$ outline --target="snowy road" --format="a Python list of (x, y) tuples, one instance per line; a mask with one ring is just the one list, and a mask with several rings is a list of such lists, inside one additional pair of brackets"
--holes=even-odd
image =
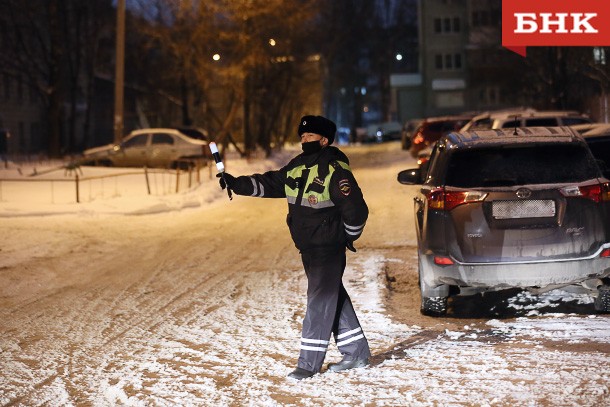
[[(413, 160), (395, 144), (346, 148), (372, 213), (357, 253), (349, 255), (345, 284), (353, 299), (374, 354), (370, 367), (345, 373), (324, 372), (300, 383), (284, 377), (295, 367), (305, 302), (305, 277), (284, 223), (286, 202), (239, 197), (230, 202), (218, 190), (201, 205), (182, 205), (188, 209), (139, 216), (99, 213), (82, 206), (72, 215), (4, 217), (0, 218), (0, 406), (50, 405), (139, 406), (159, 405), (252, 406), (455, 405), (593, 406), (610, 405), (610, 317), (593, 314), (590, 298), (556, 291), (536, 298), (519, 292), (478, 300), (459, 299), (455, 306), (463, 310), (441, 320), (419, 316), (411, 203), (413, 190), (396, 183), (396, 172), (413, 164)], [(341, 357), (333, 346), (326, 361), (336, 361)]]

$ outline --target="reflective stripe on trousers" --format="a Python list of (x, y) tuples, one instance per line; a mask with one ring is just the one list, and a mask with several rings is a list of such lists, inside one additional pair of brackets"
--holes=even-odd
[(328, 346), (331, 334), (333, 334), (339, 350), (346, 359), (358, 359), (371, 356), (369, 347), (354, 310), (350, 299), (341, 281), (346, 264), (345, 251), (329, 253), (302, 253), (302, 260), (308, 280), (307, 301), (307, 308), (303, 324), (300, 352), (298, 367), (311, 371), (319, 372), (322, 367)]

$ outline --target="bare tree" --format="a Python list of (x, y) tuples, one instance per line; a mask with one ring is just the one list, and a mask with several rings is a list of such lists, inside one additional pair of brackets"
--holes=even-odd
[[(310, 80), (315, 50), (307, 46), (308, 33), (314, 29), (312, 19), (316, 12), (315, 1), (287, 2), (279, 0), (253, 0), (246, 2), (222, 0), (204, 2), (190, 1), (159, 0), (155, 3), (156, 13), (150, 26), (142, 25), (141, 30), (149, 39), (149, 49), (158, 49), (167, 63), (167, 68), (158, 74), (161, 79), (155, 85), (163, 86), (168, 94), (173, 94), (181, 106), (183, 124), (201, 125), (209, 129), (216, 141), (224, 143), (235, 139), (235, 132), (241, 120), (246, 155), (259, 147), (269, 153), (273, 145), (282, 144), (286, 138), (286, 122), (295, 118), (294, 110), (303, 111), (303, 89), (319, 89), (302, 80)], [(300, 109), (296, 99), (301, 101)]]
[[(74, 0), (50, 0), (44, 3), (44, 7), (40, 7), (41, 3), (31, 0), (5, 0), (0, 3), (0, 16), (4, 49), (0, 56), (0, 69), (23, 78), (26, 84), (37, 91), (44, 103), (47, 113), (47, 128), (48, 154), (54, 157), (60, 156), (62, 152), (71, 151), (78, 147), (75, 142), (77, 106), (83, 103), (89, 109), (93, 89), (91, 85), (95, 74), (96, 54), (100, 32), (113, 21), (108, 19), (111, 8), (111, 0), (92, 0), (85, 2)], [(62, 129), (62, 123), (67, 116), (67, 129)], [(88, 128), (90, 115), (86, 114), (85, 127)], [(67, 141), (63, 142), (63, 133), (67, 134)], [(68, 112), (64, 111), (64, 105), (68, 105)]]

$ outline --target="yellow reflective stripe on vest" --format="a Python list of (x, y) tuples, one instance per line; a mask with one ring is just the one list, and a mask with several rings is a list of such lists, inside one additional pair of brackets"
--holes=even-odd
[[(321, 193), (313, 191), (306, 192), (304, 193), (300, 203), (303, 206), (310, 207), (316, 209), (326, 208), (335, 206), (330, 197), (330, 181), (335, 170), (335, 169), (331, 164), (329, 167), (329, 173), (323, 181), (318, 179), (316, 182), (318, 174), (318, 166), (317, 164), (309, 168), (309, 175), (303, 187), (305, 192), (313, 182), (323, 185), (323, 190)], [(286, 185), (285, 186), (285, 193), (289, 204), (297, 204), (298, 189), (293, 189)], [(297, 179), (301, 177), (303, 172), (306, 168), (305, 164), (292, 169), (287, 173), (287, 177)], [(351, 172), (349, 165), (341, 161), (337, 161), (341, 166), (343, 168)]]

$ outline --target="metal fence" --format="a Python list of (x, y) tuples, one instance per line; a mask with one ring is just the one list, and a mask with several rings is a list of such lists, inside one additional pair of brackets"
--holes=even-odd
[(83, 176), (79, 167), (73, 168), (66, 167), (65, 178), (40, 178), (33, 176), (25, 176), (17, 178), (0, 178), (0, 201), (9, 202), (18, 202), (23, 200), (56, 203), (75, 203), (89, 202), (122, 196), (161, 195), (175, 194), (189, 189), (202, 183), (202, 171), (210, 180), (213, 176), (212, 167), (206, 163), (202, 165), (196, 165), (183, 170), (142, 168), (138, 170), (122, 171), (108, 174), (93, 176)]

